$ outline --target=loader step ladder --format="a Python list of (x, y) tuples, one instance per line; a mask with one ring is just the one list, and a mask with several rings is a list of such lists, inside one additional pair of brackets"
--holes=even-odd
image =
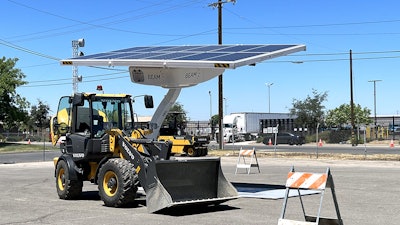
[[(328, 167), (326, 173), (311, 173), (295, 172), (293, 166), (290, 172), (288, 174), (288, 178), (286, 184), (286, 191), (281, 216), (278, 222), (278, 225), (343, 225), (335, 192), (334, 187), (333, 178)], [(289, 193), (292, 188), (298, 191), (298, 195), (300, 200), (301, 206), (305, 221), (299, 221), (284, 219), (285, 214), (288, 200)], [(317, 190), (321, 191), (320, 205), (318, 211), (317, 216), (310, 216), (306, 215), (304, 206), (300, 192), (300, 190)], [(320, 216), (324, 194), (326, 188), (331, 188), (332, 196), (337, 215), (337, 219), (328, 218), (324, 218)]]
[[(245, 150), (241, 148), (239, 152), (239, 154), (236, 169), (235, 174), (237, 174), (239, 168), (240, 169), (246, 169), (246, 173), (249, 174), (250, 174), (251, 167), (257, 167), (258, 169), (259, 174), (260, 172), (260, 170), (258, 160), (256, 154), (256, 152), (254, 148), (251, 150)], [(250, 159), (250, 163), (246, 163), (246, 157), (249, 162)]]

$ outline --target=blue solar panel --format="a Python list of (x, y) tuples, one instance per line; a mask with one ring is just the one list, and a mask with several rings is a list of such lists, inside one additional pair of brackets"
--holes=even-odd
[(254, 52), (272, 52), (285, 49), (285, 48), (289, 48), (295, 46), (293, 45), (269, 45), (267, 46), (260, 46), (256, 48), (252, 49), (250, 49), (247, 51)]
[(162, 60), (173, 59), (180, 59), (180, 58), (188, 56), (188, 54), (184, 52), (178, 52), (174, 53), (170, 53), (158, 54), (150, 57), (146, 57), (146, 59), (158, 59)]
[(204, 47), (202, 46), (176, 46), (170, 49), (173, 51), (194, 51), (199, 48)]
[[(257, 45), (237, 45), (233, 46), (213, 45), (208, 46), (170, 46), (148, 47), (138, 47), (114, 51), (110, 52), (78, 57), (75, 59), (88, 59), (92, 58), (97, 59), (121, 59), (119, 58), (128, 59), (160, 59), (167, 60), (171, 59), (188, 60), (213, 60), (217, 59), (222, 60), (230, 58), (235, 60), (265, 53), (266, 52), (272, 52), (281, 49), (293, 46), (294, 45), (269, 45), (265, 46)], [(227, 55), (237, 55), (234, 57), (227, 57)]]
[(146, 49), (149, 47), (131, 47), (133, 48), (129, 48), (120, 50), (115, 50), (110, 52), (110, 53), (115, 52), (130, 52), (135, 51), (137, 52), (141, 50), (142, 49)]
[(209, 60), (211, 58), (216, 57), (220, 55), (222, 55), (221, 54), (213, 52), (204, 52), (206, 53), (192, 54), (190, 55), (186, 54), (186, 56), (178, 58), (176, 59), (179, 60), (187, 60), (191, 61), (196, 60)]
[(232, 46), (224, 48), (218, 49), (215, 51), (220, 52), (237, 52), (246, 51), (250, 51), (255, 48), (259, 47), (259, 45), (240, 45), (236, 46)]
[(158, 46), (136, 47), (101, 53), (73, 58), (60, 61), (64, 65), (126, 65), (130, 66), (135, 61), (134, 65), (157, 66), (165, 65), (166, 61), (170, 62), (179, 61), (181, 64), (176, 63), (173, 65), (185, 67), (184, 63), (192, 65), (195, 64), (201, 64), (205, 67), (211, 67), (218, 63), (229, 63), (229, 68), (256, 63), (260, 61), (303, 50), (305, 50), (305, 45), (261, 45), (251, 44), (249, 45), (205, 45), (183, 46)]
[[(120, 59), (148, 59), (152, 57), (159, 56), (159, 53), (155, 53), (151, 52), (147, 53), (148, 52), (138, 52), (133, 54), (131, 53), (125, 53), (124, 57)], [(136, 58), (133, 58), (134, 57)]]
[(238, 54), (233, 54), (219, 55), (215, 57), (209, 59), (209, 60), (220, 61), (236, 61), (241, 59), (246, 58), (252, 57), (258, 55), (255, 53), (236, 53)]

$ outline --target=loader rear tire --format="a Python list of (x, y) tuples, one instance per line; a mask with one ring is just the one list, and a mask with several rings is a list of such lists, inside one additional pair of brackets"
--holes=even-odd
[(191, 157), (195, 157), (198, 156), (198, 150), (193, 147), (188, 147), (187, 150), (187, 155)]
[(122, 207), (133, 203), (135, 199), (139, 183), (137, 174), (132, 164), (127, 161), (127, 160), (119, 158), (114, 158), (107, 160), (100, 169), (98, 177), (98, 182), (99, 194), (105, 205), (111, 207)]
[(82, 180), (70, 180), (70, 176), (68, 172), (69, 171), (67, 163), (63, 160), (62, 160), (58, 162), (56, 169), (56, 186), (58, 195), (60, 199), (70, 200), (71, 199), (76, 199), (80, 196), (82, 192), (83, 182)]

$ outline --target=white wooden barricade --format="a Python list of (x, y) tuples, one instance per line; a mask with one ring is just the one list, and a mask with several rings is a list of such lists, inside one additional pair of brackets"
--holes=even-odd
[[(322, 174), (318, 173), (311, 173), (295, 172), (293, 166), (290, 173), (289, 171), (288, 178), (286, 184), (286, 192), (282, 211), (281, 216), (278, 222), (278, 225), (343, 225), (335, 192), (334, 187), (333, 179), (329, 167), (326, 172)], [(299, 221), (289, 220), (284, 218), (289, 194), (290, 189), (297, 189), (305, 221)], [(321, 196), (320, 203), (318, 211), (317, 216), (310, 216), (306, 215), (304, 206), (300, 192), (300, 190), (321, 190)], [(326, 188), (330, 188), (331, 190), (337, 216), (337, 219), (328, 218), (324, 218), (320, 216), (324, 194)]]
[[(251, 167), (257, 167), (258, 169), (259, 174), (260, 172), (260, 170), (258, 160), (256, 154), (256, 152), (254, 148), (251, 150), (245, 150), (241, 148), (239, 152), (239, 154), (236, 169), (235, 174), (237, 174), (239, 168), (240, 169), (246, 169), (247, 174), (250, 174)], [(246, 164), (246, 158), (248, 162)]]

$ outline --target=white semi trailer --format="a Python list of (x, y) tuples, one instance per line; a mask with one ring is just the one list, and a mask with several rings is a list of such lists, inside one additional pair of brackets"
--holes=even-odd
[(260, 121), (270, 119), (286, 119), (291, 116), (287, 113), (268, 113), (246, 112), (239, 112), (237, 113), (233, 113), (224, 116), (223, 121), (223, 125), (224, 129), (223, 138), (224, 142), (243, 141), (248, 141), (257, 139), (258, 134), (262, 132), (262, 128), (260, 126)]

